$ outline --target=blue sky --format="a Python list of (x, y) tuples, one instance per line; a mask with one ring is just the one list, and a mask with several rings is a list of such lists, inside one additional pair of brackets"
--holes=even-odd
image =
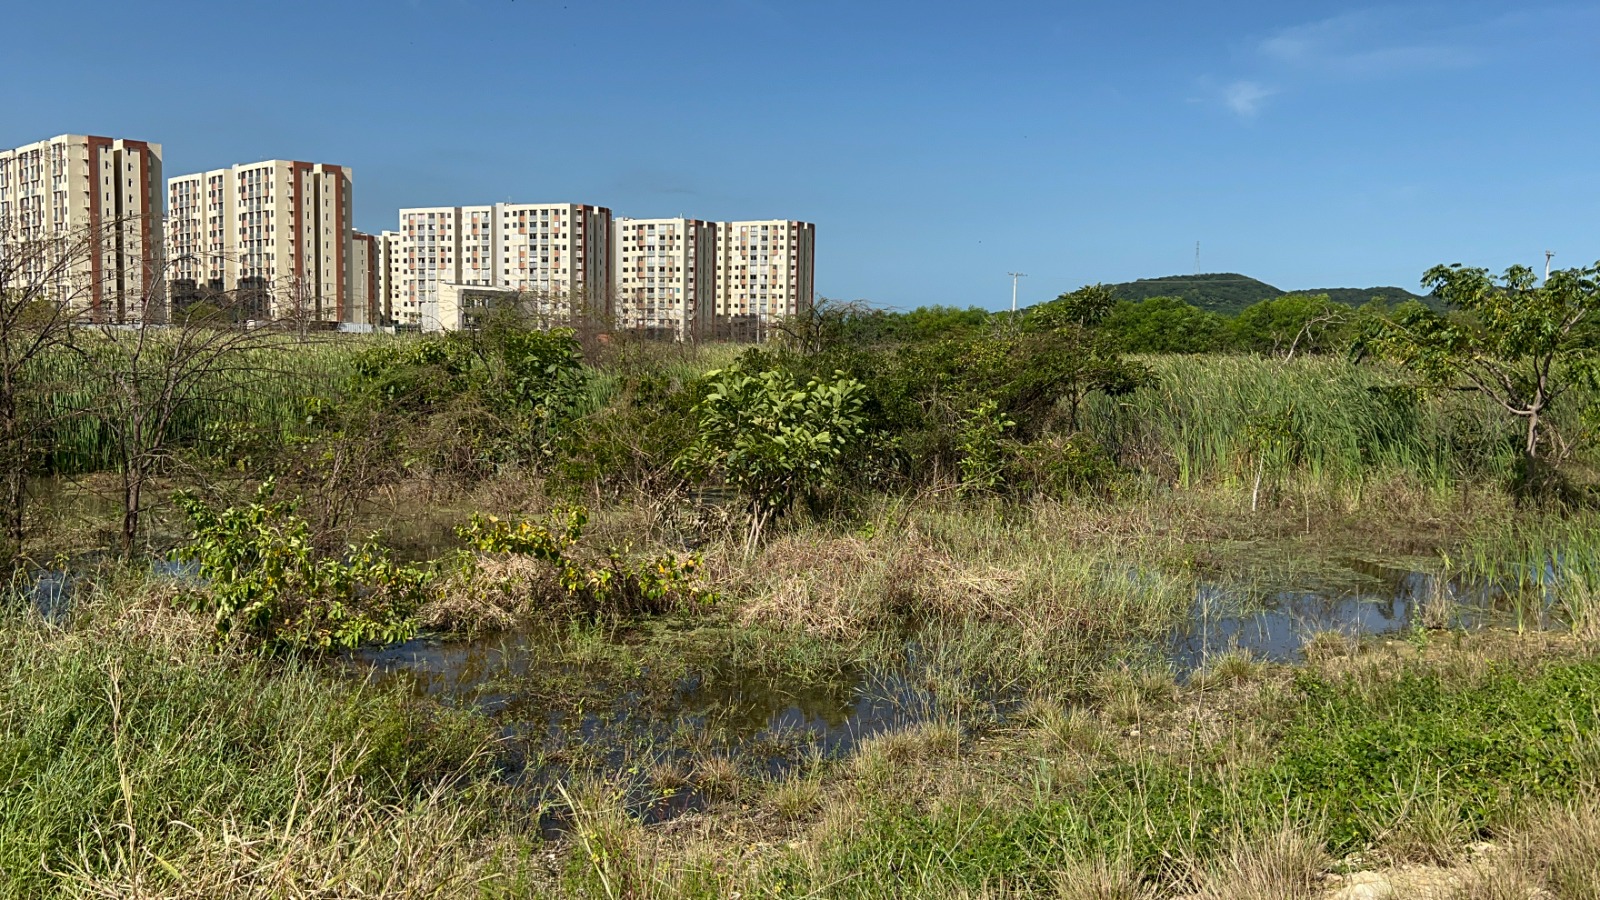
[[(1071, 4), (733, 0), (454, 0), (102, 3), (61, 0), (7, 8), (8, 48), (0, 145), (12, 146), (60, 133), (96, 133), (162, 142), (168, 176), (277, 156), (353, 166), (359, 228), (393, 228), (398, 207), (503, 201), (599, 203), (619, 215), (805, 219), (818, 224), (817, 291), (902, 308), (928, 303), (999, 307), (1010, 302), (1009, 270), (1021, 271), (1024, 305), (1091, 282), (1191, 273), (1198, 240), (1203, 271), (1241, 271), (1287, 289), (1395, 284), (1414, 289), (1424, 268), (1440, 262), (1541, 265), (1546, 248), (1568, 267), (1600, 259), (1600, 3), (1542, 6), (1480, 2), (1392, 6), (1260, 2)], [(255, 81), (249, 74), (269, 65), (280, 77)]]

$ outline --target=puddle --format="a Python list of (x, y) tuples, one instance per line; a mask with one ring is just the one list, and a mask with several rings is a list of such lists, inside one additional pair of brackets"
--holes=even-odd
[[(67, 564), (64, 568), (37, 568), (21, 576), (14, 587), (23, 599), (44, 621), (57, 626), (66, 625), (79, 592), (88, 586), (83, 573), (92, 571), (94, 565), (104, 560), (103, 554), (89, 554)], [(198, 579), (198, 564), (158, 558), (151, 561), (150, 570), (153, 575), (183, 582), (191, 582)]]
[[(556, 777), (581, 772), (621, 775), (633, 785), (628, 802), (643, 821), (663, 820), (703, 807), (708, 797), (693, 787), (661, 790), (662, 781), (693, 783), (708, 760), (733, 760), (742, 775), (776, 778), (810, 758), (847, 756), (862, 740), (942, 714), (949, 705), (914, 679), (915, 663), (894, 669), (851, 671), (821, 682), (731, 670), (718, 665), (679, 664), (621, 672), (602, 666), (589, 667), (558, 646), (559, 636), (527, 632), (468, 642), (440, 642), (421, 639), (389, 648), (358, 651), (345, 662), (382, 682), (399, 678), (420, 694), (481, 711), (493, 720), (503, 741), (501, 759), (506, 778), (535, 796), (548, 795)], [(565, 824), (547, 815), (545, 825), (554, 833)]]
[[(393, 647), (360, 651), (344, 659), (347, 665), (380, 681), (401, 680), (419, 694), (480, 711), (494, 720), (504, 741), (503, 761), (508, 779), (538, 791), (559, 775), (581, 771), (629, 775), (638, 787), (633, 808), (648, 822), (700, 807), (705, 799), (692, 788), (662, 791), (650, 786), (663, 769), (678, 773), (670, 780), (694, 781), (697, 767), (713, 756), (734, 759), (744, 774), (777, 777), (808, 758), (846, 756), (867, 737), (954, 712), (972, 713), (974, 697), (952, 702), (933, 687), (939, 682), (913, 645), (891, 667), (843, 672), (824, 682), (732, 669), (716, 660), (650, 659), (656, 648), (624, 656), (629, 664), (597, 663), (608, 651), (629, 646), (628, 635), (585, 639), (605, 646), (573, 647), (558, 634), (532, 631), (457, 643), (420, 639)], [(1489, 586), (1364, 560), (1346, 560), (1294, 585), (1265, 589), (1202, 583), (1196, 590), (1191, 621), (1156, 649), (1181, 679), (1221, 652), (1240, 650), (1272, 662), (1300, 662), (1304, 642), (1318, 632), (1335, 631), (1354, 637), (1390, 635), (1412, 630), (1430, 612), (1453, 628), (1478, 628), (1504, 619), (1507, 596)], [(979, 691), (980, 715), (1003, 719), (1012, 697)], [(1536, 624), (1548, 626), (1548, 606), (1539, 607)]]
[(31, 607), (44, 621), (57, 626), (65, 624), (71, 607), (77, 579), (68, 571), (50, 570), (40, 570), (28, 577), (22, 586), (21, 593)]
[(1170, 638), (1165, 654), (1180, 677), (1202, 668), (1216, 654), (1239, 650), (1265, 662), (1303, 663), (1303, 646), (1314, 634), (1334, 631), (1352, 638), (1401, 634), (1426, 625), (1473, 630), (1498, 623), (1543, 630), (1554, 624), (1549, 590), (1528, 609), (1516, 609), (1511, 594), (1485, 582), (1450, 578), (1437, 573), (1393, 567), (1364, 560), (1347, 560), (1334, 588), (1296, 587), (1257, 593), (1218, 585), (1202, 585), (1197, 591), (1188, 624)]
[(482, 711), (496, 722), (504, 739), (514, 780), (539, 782), (541, 762), (608, 770), (636, 763), (641, 754), (658, 762), (678, 761), (690, 767), (707, 755), (738, 757), (746, 773), (778, 776), (809, 755), (842, 756), (870, 736), (927, 719), (947, 705), (912, 678), (916, 666), (846, 672), (823, 681), (731, 671), (721, 666), (672, 665), (657, 673), (646, 667), (621, 673), (572, 661), (551, 636), (528, 631), (471, 642), (440, 642), (422, 639), (393, 647), (358, 651), (346, 663), (383, 681), (401, 679), (420, 694)]

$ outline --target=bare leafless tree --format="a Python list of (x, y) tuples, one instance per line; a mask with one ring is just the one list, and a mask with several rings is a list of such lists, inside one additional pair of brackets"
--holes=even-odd
[(259, 302), (250, 288), (211, 291), (204, 306), (166, 316), (168, 281), (165, 268), (177, 262), (169, 259), (134, 302), (127, 324), (96, 323), (75, 330), (71, 346), (106, 383), (91, 413), (108, 434), (117, 463), (122, 514), (118, 540), (123, 554), (132, 554), (139, 537), (142, 517), (150, 504), (147, 492), (156, 478), (180, 464), (174, 448), (181, 416), (214, 411), (247, 395), (250, 382), (264, 374), (261, 355), (253, 352), (290, 339), (281, 330), (246, 327), (243, 307)]
[(38, 464), (44, 454), (48, 434), (67, 413), (51, 401), (51, 390), (43, 364), (49, 355), (68, 343), (90, 306), (90, 262), (97, 247), (94, 234), (83, 230), (46, 234), (37, 233), (14, 220), (0, 221), (0, 461), (0, 527), (0, 562), (11, 563), (22, 553), (25, 536), (29, 479), (41, 473)]
[(837, 345), (845, 339), (850, 319), (868, 314), (869, 308), (864, 301), (842, 301), (823, 298), (815, 303), (806, 306), (794, 314), (776, 320), (771, 324), (770, 338), (780, 346), (808, 355), (820, 353)]

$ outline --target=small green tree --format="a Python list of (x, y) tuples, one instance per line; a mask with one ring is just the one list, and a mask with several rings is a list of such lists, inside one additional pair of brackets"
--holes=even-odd
[(1568, 448), (1550, 420), (1551, 406), (1576, 384), (1594, 380), (1600, 353), (1577, 330), (1600, 312), (1600, 262), (1594, 266), (1553, 272), (1541, 285), (1530, 267), (1513, 266), (1497, 279), (1485, 269), (1457, 265), (1431, 267), (1422, 282), (1446, 303), (1450, 313), (1442, 315), (1416, 303), (1405, 304), (1383, 323), (1376, 345), (1435, 387), (1471, 390), (1486, 396), (1522, 423), (1522, 475), (1525, 487), (1538, 487), (1551, 466), (1565, 456)]
[(739, 364), (707, 373), (708, 392), (696, 408), (698, 423), (696, 441), (676, 460), (679, 470), (696, 479), (718, 477), (739, 492), (748, 505), (750, 521), (747, 545), (754, 547), (766, 522), (789, 508), (797, 499), (834, 481), (847, 452), (865, 441), (864, 385), (838, 372), (831, 380), (813, 379), (801, 387), (790, 373), (775, 369), (752, 372)]
[(1123, 358), (1114, 337), (1099, 328), (1117, 305), (1113, 290), (1103, 285), (1089, 285), (1030, 310), (1024, 322), (1025, 335), (1020, 347), (1027, 360), (1015, 373), (1006, 392), (1011, 397), (1005, 408), (1018, 414), (1018, 422), (1026, 421), (1022, 414), (1031, 407), (1060, 402), (1066, 404), (1069, 432), (1078, 431), (1080, 410), (1090, 394), (1098, 392), (1114, 396), (1125, 394), (1148, 382), (1154, 377), (1147, 367)]
[(1001, 413), (995, 400), (987, 400), (970, 410), (960, 423), (958, 435), (959, 464), (962, 476), (961, 485), (963, 493), (978, 494), (988, 493), (997, 489), (1003, 480), (1005, 464), (1003, 439), (1006, 431), (1015, 427), (1016, 423)]
[(1331, 301), (1327, 295), (1304, 295), (1290, 294), (1257, 302), (1243, 310), (1229, 324), (1235, 345), (1240, 349), (1291, 360), (1299, 353), (1327, 352), (1337, 346), (1347, 324), (1355, 318), (1354, 310), (1348, 306)]

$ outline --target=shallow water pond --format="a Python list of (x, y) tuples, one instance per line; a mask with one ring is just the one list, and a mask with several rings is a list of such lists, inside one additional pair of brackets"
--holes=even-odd
[(1241, 650), (1262, 661), (1300, 663), (1305, 642), (1319, 633), (1334, 632), (1353, 638), (1405, 634), (1418, 628), (1441, 627), (1474, 629), (1496, 624), (1541, 630), (1558, 624), (1549, 593), (1533, 598), (1505, 591), (1492, 584), (1377, 561), (1349, 559), (1307, 584), (1254, 588), (1202, 583), (1197, 589), (1187, 622), (1173, 633), (1165, 652), (1179, 676), (1203, 668), (1216, 654)]
[[(447, 643), (425, 639), (351, 655), (346, 663), (382, 681), (400, 679), (422, 694), (482, 711), (494, 720), (502, 733), (509, 777), (536, 787), (560, 773), (632, 774), (641, 787), (637, 808), (647, 819), (669, 816), (699, 804), (695, 790), (652, 792), (651, 780), (693, 782), (697, 769), (713, 758), (733, 761), (744, 774), (775, 778), (813, 756), (842, 756), (873, 735), (940, 716), (999, 721), (1022, 692), (1015, 687), (972, 685), (964, 696), (930, 668), (933, 655), (910, 641), (879, 666), (843, 668), (826, 676), (790, 675), (730, 664), (689, 641), (670, 650), (630, 631), (577, 637), (558, 631), (532, 631)], [(1197, 584), (1189, 620), (1148, 651), (1183, 679), (1219, 654), (1237, 650), (1273, 662), (1298, 662), (1304, 641), (1319, 632), (1336, 631), (1355, 638), (1408, 632), (1421, 623), (1473, 629), (1505, 618), (1506, 595), (1485, 585), (1456, 581), (1417, 569), (1352, 558), (1290, 585)], [(1549, 624), (1548, 609), (1539, 608), (1536, 626)]]

